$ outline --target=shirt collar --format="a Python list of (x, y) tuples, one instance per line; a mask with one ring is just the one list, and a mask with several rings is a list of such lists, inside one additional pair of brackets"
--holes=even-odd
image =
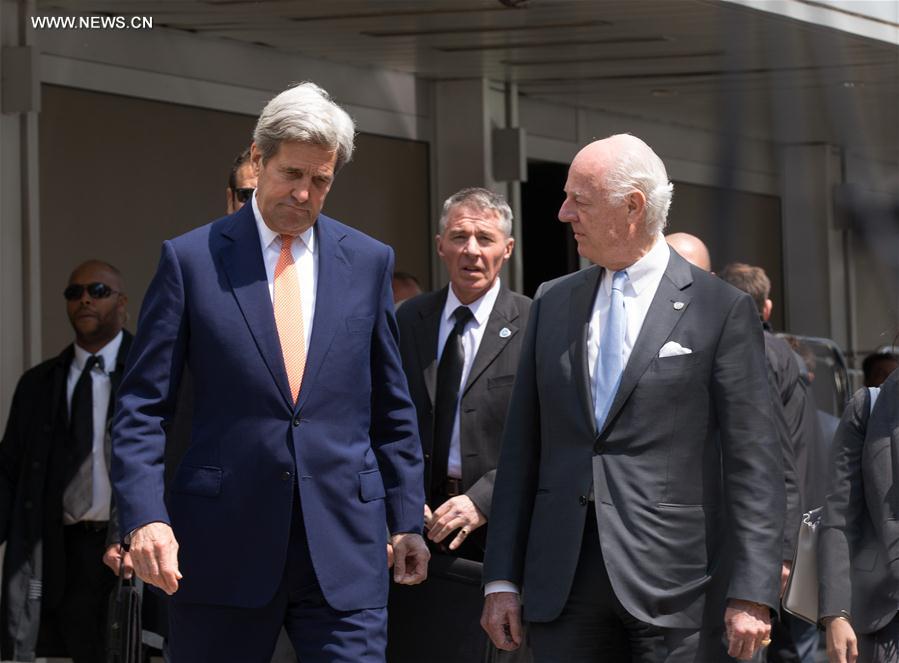
[[(625, 269), (628, 277), (627, 281), (637, 295), (652, 283), (659, 281), (667, 267), (670, 256), (670, 252), (664, 237), (660, 234), (656, 238), (651, 250), (633, 264)], [(606, 270), (607, 277), (603, 279), (603, 288), (606, 293), (611, 292), (611, 270)]]
[[(280, 235), (272, 230), (263, 219), (256, 200), (256, 192), (254, 191), (251, 200), (252, 208), (263, 251), (267, 250), (272, 244), (277, 242), (275, 248), (280, 251)], [(315, 236), (314, 231), (315, 223), (298, 236), (310, 253), (315, 253)]]
[[(500, 278), (498, 277), (491, 288), (479, 298), (473, 302), (466, 305), (471, 311), (479, 328), (482, 325), (488, 320), (498, 296), (501, 284)], [(448, 293), (446, 302), (443, 313), (443, 318), (449, 322), (452, 322), (452, 317), (454, 312), (459, 306), (463, 306), (455, 294), (451, 284), (448, 287)]]
[[(104, 372), (108, 374), (114, 371), (119, 350), (122, 342), (123, 332), (119, 330), (119, 333), (97, 352), (94, 354), (103, 358), (104, 366)], [(79, 372), (83, 370), (91, 353), (79, 346), (76, 341), (74, 345), (75, 354), (72, 362)]]

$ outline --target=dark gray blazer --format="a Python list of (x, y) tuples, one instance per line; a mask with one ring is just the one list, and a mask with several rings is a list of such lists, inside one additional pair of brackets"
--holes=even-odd
[[(531, 300), (502, 286), (490, 316), (462, 396), (460, 416), (460, 437), (463, 490), (486, 516), (490, 518), (495, 470), (498, 460), (503, 427), (519, 358), (524, 329), (527, 324)], [(430, 483), (433, 440), (433, 400), (436, 386), (438, 337), (441, 313), (446, 301), (448, 286), (438, 291), (421, 295), (403, 303), (396, 313), (400, 332), (400, 352), (412, 399), (416, 409), (425, 462), (425, 489), (427, 494)], [(509, 336), (500, 336), (501, 329), (509, 329)]]
[[(485, 581), (508, 580), (521, 585), (525, 619), (544, 622), (558, 617), (568, 598), (580, 552), (588, 506), (587, 496), (593, 486), (602, 552), (614, 592), (628, 612), (642, 621), (670, 628), (699, 628), (712, 582), (717, 577), (721, 595), (710, 601), (716, 625), (722, 622), (724, 596), (777, 606), (785, 503), (781, 450), (772, 423), (761, 327), (751, 298), (673, 253), (628, 362), (604, 428), (596, 431), (586, 357), (587, 328), (602, 270), (596, 266), (542, 285), (533, 305), (511, 402), (496, 481), (485, 565)], [(692, 349), (691, 354), (658, 358), (661, 347), (670, 340)]]
[(894, 371), (883, 385), (873, 410), (868, 416), (869, 400), (867, 389), (858, 390), (848, 405), (833, 440), (828, 488), (819, 538), (819, 613), (822, 618), (848, 613), (855, 631), (866, 634), (876, 632), (894, 618), (899, 608), (899, 498), (897, 491), (899, 448), (899, 371)]

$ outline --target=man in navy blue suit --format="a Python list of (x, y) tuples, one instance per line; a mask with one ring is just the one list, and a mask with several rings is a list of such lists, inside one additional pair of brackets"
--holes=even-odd
[[(171, 594), (170, 650), (174, 663), (268, 662), (283, 624), (302, 662), (384, 661), (388, 582), (387, 545), (393, 545), (395, 582), (414, 585), (426, 578), (428, 551), (420, 535), (423, 518), (422, 461), (415, 416), (399, 357), (391, 291), (393, 250), (319, 212), (337, 172), (352, 156), (354, 122), (316, 84), (304, 83), (278, 94), (264, 109), (255, 128), (250, 157), (259, 182), (251, 202), (235, 213), (164, 243), (159, 268), (147, 292), (114, 423), (112, 472), (122, 531), (129, 533), (133, 564), (139, 577)], [(165, 495), (162, 478), (165, 430), (171, 420), (183, 368), (191, 369), (194, 410), (190, 444)]]

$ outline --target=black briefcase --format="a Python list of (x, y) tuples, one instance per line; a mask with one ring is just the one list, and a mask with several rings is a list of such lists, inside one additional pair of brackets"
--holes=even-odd
[(141, 609), (142, 583), (135, 575), (130, 579), (124, 579), (124, 564), (122, 564), (116, 585), (109, 598), (107, 638), (107, 663), (142, 663), (142, 636)]

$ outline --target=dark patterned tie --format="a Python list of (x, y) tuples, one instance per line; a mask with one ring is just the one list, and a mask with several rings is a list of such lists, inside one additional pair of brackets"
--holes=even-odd
[(91, 355), (87, 360), (73, 392), (70, 411), (69, 448), (68, 446), (66, 485), (63, 496), (63, 507), (67, 522), (78, 522), (92, 506), (93, 490), (93, 382), (91, 374), (93, 367), (98, 365), (102, 371), (104, 367), (103, 357)]
[(462, 335), (468, 322), (474, 318), (469, 307), (459, 306), (453, 313), (455, 324), (447, 338), (438, 367), (435, 400), (433, 454), (431, 472), (431, 495), (439, 495), (444, 493), (447, 476), (447, 468), (451, 439), (460, 389), (464, 363), (464, 349), (462, 343)]

